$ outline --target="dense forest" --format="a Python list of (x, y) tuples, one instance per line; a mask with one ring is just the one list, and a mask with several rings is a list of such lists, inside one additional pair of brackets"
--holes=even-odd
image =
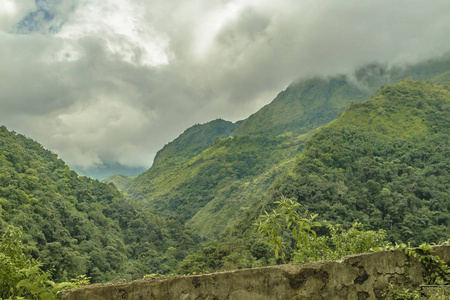
[(196, 247), (199, 240), (197, 236), (184, 228), (178, 221), (163, 219), (144, 210), (137, 204), (125, 199), (115, 187), (86, 177), (78, 177), (62, 160), (36, 142), (21, 135), (9, 131), (4, 127), (0, 127), (0, 223), (3, 230), (9, 225), (22, 228), (25, 252), (40, 260), (57, 281), (66, 281), (81, 274), (85, 274), (92, 278), (92, 283), (122, 278), (129, 279), (139, 278), (148, 273), (168, 273), (176, 270), (177, 263)]
[[(417, 246), (424, 242), (443, 242), (450, 236), (450, 196), (449, 192), (450, 160), (450, 91), (446, 88), (417, 81), (406, 80), (396, 85), (384, 87), (369, 101), (352, 105), (335, 121), (319, 130), (305, 143), (303, 152), (288, 172), (276, 179), (266, 195), (242, 213), (232, 227), (222, 233), (221, 242), (208, 244), (193, 255), (188, 256), (181, 264), (181, 269), (212, 270), (216, 266), (225, 270), (228, 262), (235, 256), (241, 259), (234, 264), (243, 267), (251, 267), (256, 265), (273, 263), (273, 257), (266, 243), (255, 233), (256, 229), (249, 220), (255, 220), (262, 214), (275, 208), (275, 202), (284, 196), (300, 204), (301, 213), (319, 214), (317, 220), (340, 224), (349, 229), (354, 222), (361, 222), (366, 230), (385, 229), (389, 242), (408, 243)], [(317, 229), (319, 235), (329, 233), (324, 225)], [(236, 244), (241, 245), (239, 250), (233, 251)]]
[(372, 99), (365, 103), (355, 104), (345, 111), (338, 120), (318, 131), (307, 143), (305, 153), (289, 173), (283, 176), (272, 188), (272, 198), (275, 199), (282, 194), (296, 200), (309, 210), (319, 214), (324, 220), (331, 220), (341, 223), (350, 223), (357, 220), (374, 229), (382, 228), (386, 230), (391, 241), (411, 242), (414, 246), (426, 241), (442, 241), (450, 237), (450, 200), (449, 187), (450, 165), (450, 93), (446, 89), (424, 83), (406, 80), (396, 85), (384, 87)]

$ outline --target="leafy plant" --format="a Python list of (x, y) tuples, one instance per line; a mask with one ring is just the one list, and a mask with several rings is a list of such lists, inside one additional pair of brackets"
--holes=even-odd
[(321, 224), (313, 220), (318, 216), (316, 215), (312, 215), (308, 218), (306, 213), (302, 214), (298, 211), (299, 203), (295, 203), (289, 198), (282, 196), (280, 201), (274, 202), (279, 206), (274, 210), (270, 214), (266, 211), (264, 215), (261, 215), (255, 225), (258, 225), (258, 231), (263, 238), (267, 237), (269, 244), (273, 247), (277, 260), (281, 253), (282, 260), (286, 262), (286, 255), (284, 251), (285, 246), (285, 242), (282, 234), (284, 230), (289, 230), (296, 243), (297, 248), (300, 249), (307, 246), (311, 239), (311, 237), (316, 237), (316, 232), (311, 228), (321, 226)]
[(387, 290), (382, 294), (383, 299), (390, 300), (449, 300), (450, 290), (448, 286), (442, 286), (436, 287), (434, 291), (428, 295), (424, 295), (419, 289), (403, 289), (391, 283), (390, 283)]
[(50, 280), (51, 276), (50, 272), (42, 271), (43, 264), (38, 261), (26, 255), (23, 251), (23, 245), (20, 239), (22, 234), (20, 229), (10, 226), (5, 229), (0, 241), (0, 299), (29, 299), (44, 300), (61, 299), (60, 291), (67, 289), (80, 287), (89, 284), (89, 278), (83, 275), (71, 280), (71, 282), (55, 283)]
[(388, 245), (386, 238), (386, 232), (381, 229), (377, 231), (365, 231), (362, 223), (354, 222), (350, 228), (346, 229), (340, 224), (334, 225), (330, 223), (327, 223), (327, 228), (329, 231), (329, 235), (318, 236), (310, 240), (307, 247), (300, 248), (295, 253), (292, 261), (298, 263), (322, 260), (337, 260), (347, 255), (362, 253), (367, 252), (374, 248)]
[(450, 282), (450, 270), (444, 261), (440, 257), (433, 255), (434, 251), (430, 244), (424, 243), (418, 247), (411, 247), (411, 245), (402, 243), (382, 248), (381, 250), (401, 251), (406, 254), (408, 258), (415, 259), (423, 265), (425, 269), (424, 278), (426, 284), (433, 285), (437, 285), (435, 292), (431, 296), (427, 297), (422, 296), (420, 289), (404, 289), (390, 283), (387, 290), (384, 294), (384, 297), (389, 300), (408, 300), (425, 299), (442, 300), (447, 299), (450, 292), (448, 285)]
[(350, 229), (343, 228), (342, 225), (333, 225), (327, 222), (327, 227), (329, 231), (329, 235), (317, 236), (315, 231), (311, 228), (321, 226), (321, 224), (313, 220), (319, 215), (315, 214), (307, 218), (306, 213), (300, 214), (298, 210), (300, 204), (296, 203), (292, 200), (282, 196), (280, 201), (275, 202), (279, 206), (271, 213), (266, 213), (260, 216), (257, 222), (258, 230), (262, 237), (266, 237), (269, 243), (274, 248), (276, 259), (281, 252), (282, 259), (286, 262), (284, 234), (286, 230), (291, 233), (291, 237), (295, 240), (296, 246), (290, 262), (304, 262), (322, 260), (336, 260), (346, 255), (366, 252), (375, 247), (387, 246), (385, 230), (371, 231), (364, 231), (361, 223), (355, 222)]

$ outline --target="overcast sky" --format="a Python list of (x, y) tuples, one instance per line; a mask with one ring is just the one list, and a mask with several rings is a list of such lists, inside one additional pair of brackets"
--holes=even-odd
[(156, 152), (190, 126), (217, 118), (236, 121), (247, 117), (269, 102), (292, 81), (299, 77), (349, 72), (359, 65), (376, 61), (386, 63), (409, 62), (438, 55), (450, 50), (450, 0), (365, 0), (189, 0), (0, 0), (0, 124), (33, 138), (62, 157), (69, 165), (96, 168), (105, 163), (117, 162), (128, 167), (149, 167)]

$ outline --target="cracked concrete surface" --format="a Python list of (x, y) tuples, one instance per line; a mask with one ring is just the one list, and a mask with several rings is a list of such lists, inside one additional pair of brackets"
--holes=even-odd
[[(137, 300), (160, 299), (205, 300), (216, 300), (227, 299), (231, 300), (308, 299), (324, 299), (331, 300), (346, 299), (350, 300), (381, 299), (381, 294), (387, 287), (389, 282), (416, 287), (423, 283), (423, 268), (418, 262), (413, 260), (404, 268), (408, 260), (404, 254), (399, 252), (376, 252), (349, 256), (339, 261), (323, 261), (304, 264), (295, 264), (240, 270), (202, 275), (144, 279), (131, 282), (103, 284), (96, 284), (73, 290), (65, 291), (63, 295), (63, 300)], [(449, 263), (450, 259), (450, 245), (436, 247), (436, 254)]]

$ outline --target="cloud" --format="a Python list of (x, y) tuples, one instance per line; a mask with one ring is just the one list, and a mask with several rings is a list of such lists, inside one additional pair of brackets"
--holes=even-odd
[(98, 168), (104, 163), (119, 163), (126, 166), (149, 166), (155, 153), (189, 126), (220, 117), (235, 121), (246, 117), (271, 100), (292, 81), (299, 77), (352, 72), (357, 66), (375, 61), (386, 63), (406, 63), (428, 58), (450, 50), (450, 41), (447, 37), (450, 27), (450, 20), (446, 14), (450, 9), (450, 1), (436, 0), (432, 5), (427, 1), (365, 1), (347, 0), (339, 1), (285, 0), (279, 1), (257, 0), (196, 0), (188, 1), (138, 0), (120, 1), (66, 0), (14, 1), (6, 0), (6, 9), (0, 11), (0, 118), (7, 127), (31, 136), (59, 154), (71, 165)]
[(2, 0), (0, 12), (0, 31), (8, 31), (13, 29), (14, 25), (27, 15), (30, 12), (34, 10), (35, 4), (34, 0), (24, 0), (19, 3), (14, 0)]

